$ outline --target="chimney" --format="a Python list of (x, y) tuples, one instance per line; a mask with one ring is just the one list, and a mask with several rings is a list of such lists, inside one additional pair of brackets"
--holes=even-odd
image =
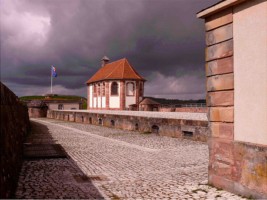
[(110, 59), (106, 56), (105, 55), (102, 59), (102, 67), (106, 65), (109, 61)]

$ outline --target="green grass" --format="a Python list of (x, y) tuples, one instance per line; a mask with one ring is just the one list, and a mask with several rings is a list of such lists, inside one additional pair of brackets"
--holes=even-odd
[[(54, 95), (56, 96), (52, 96), (48, 97), (51, 99), (64, 100), (81, 100), (82, 98), (82, 109), (87, 109), (87, 99), (84, 97), (72, 95)], [(23, 96), (18, 98), (22, 101), (39, 100), (44, 100), (45, 98), (45, 96), (39, 96), (35, 95), (37, 96)]]
[[(80, 100), (82, 98), (84, 100), (86, 100), (86, 98), (80, 96), (68, 95), (57, 95), (53, 96), (50, 96), (50, 99), (61, 99), (76, 100)], [(18, 98), (21, 100), (37, 100), (35, 99), (40, 100), (45, 99), (45, 96), (23, 96)]]

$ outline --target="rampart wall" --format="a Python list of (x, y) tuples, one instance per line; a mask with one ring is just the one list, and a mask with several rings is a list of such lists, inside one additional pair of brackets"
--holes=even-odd
[(30, 125), (28, 114), (27, 107), (22, 104), (18, 99), (15, 94), (4, 85), (0, 81), (1, 87), (1, 126), (0, 145), (1, 149), (0, 178), (0, 198), (12, 198), (14, 194), (22, 162), (23, 150), (23, 143), (26, 133), (29, 131)]
[[(181, 119), (161, 118), (155, 117), (137, 116), (125, 115), (100, 113), (91, 113), (90, 111), (86, 112), (80, 111), (51, 110), (50, 110), (48, 110), (47, 117), (50, 118), (67, 121), (74, 122), (85, 123), (121, 129), (125, 130), (140, 131), (138, 132), (148, 133), (150, 132), (157, 133), (162, 136), (166, 136), (178, 138), (183, 138), (201, 141), (207, 141), (208, 126), (208, 122), (200, 120)], [(138, 112), (137, 110), (132, 112)]]

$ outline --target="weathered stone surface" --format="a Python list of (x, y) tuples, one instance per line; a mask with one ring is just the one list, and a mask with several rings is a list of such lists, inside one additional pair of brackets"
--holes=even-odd
[(217, 187), (223, 188), (241, 195), (262, 199), (267, 198), (267, 147), (265, 146), (258, 145), (222, 139), (213, 138), (213, 139), (209, 141), (210, 156), (209, 165), (209, 183)]
[(211, 107), (209, 110), (209, 121), (214, 122), (234, 122), (234, 111), (233, 107)]
[[(237, 165), (237, 168), (238, 167), (236, 171), (240, 171), (237, 175), (236, 179), (239, 183), (248, 188), (251, 190), (257, 191), (257, 192), (265, 194), (267, 197), (267, 147), (265, 146), (256, 145), (243, 143), (239, 142), (235, 142), (235, 152), (236, 162), (241, 161), (241, 165)], [(240, 175), (239, 177), (237, 176)]]
[(234, 136), (234, 124), (232, 123), (228, 123), (214, 122), (210, 122), (210, 125), (211, 137), (223, 138), (226, 139), (233, 140)]
[(232, 73), (233, 71), (233, 56), (232, 56), (225, 58), (211, 61), (206, 63), (206, 76), (218, 75), (221, 74)]
[(234, 91), (232, 90), (230, 91), (223, 91), (209, 92), (208, 91), (206, 100), (207, 102), (207, 106), (233, 106), (234, 104)]
[(233, 55), (233, 40), (229, 40), (218, 44), (213, 45), (206, 48), (206, 61), (210, 61), (212, 60), (219, 59), (231, 56)]
[(208, 109), (205, 107), (183, 107), (179, 108), (175, 108), (175, 112), (185, 112), (200, 113), (207, 113)]
[(216, 44), (233, 38), (233, 24), (231, 23), (213, 30), (206, 33), (206, 45), (208, 46)]
[[(21, 173), (19, 185), (16, 194), (16, 198), (42, 198), (95, 199), (100, 199), (101, 195), (105, 199), (217, 199), (242, 199), (242, 198), (225, 191), (207, 185), (207, 181), (208, 149), (206, 143), (167, 137), (160, 137), (156, 134), (141, 134), (138, 132), (121, 130), (88, 124), (74, 123), (42, 118), (34, 120), (34, 122), (44, 126), (48, 129), (52, 139), (63, 146), (71, 159), (55, 159), (37, 160), (25, 162)], [(169, 119), (165, 119), (164, 123), (168, 123)]]
[(14, 196), (14, 192), (17, 183), (18, 177), (22, 162), (23, 144), (25, 136), (29, 130), (30, 126), (28, 112), (27, 107), (22, 104), (18, 99), (15, 94), (4, 85), (0, 81), (1, 89), (1, 125), (0, 150), (1, 148), (0, 156), (1, 154), (0, 171), (0, 199), (12, 198)]
[[(95, 111), (95, 113), (90, 112), (76, 111), (67, 111), (53, 110), (49, 110), (47, 117), (50, 118), (74, 122), (87, 123), (109, 127), (118, 129), (129, 130), (133, 130), (143, 132), (153, 132), (153, 126), (157, 126), (159, 128), (158, 133), (159, 135), (179, 138), (183, 138), (185, 133), (181, 130), (181, 126), (190, 126), (195, 128), (192, 137), (185, 137), (189, 139), (201, 141), (207, 141), (208, 131), (208, 122), (205, 120), (176, 119), (171, 118), (149, 117), (146, 116), (147, 112), (143, 112), (143, 116), (131, 116), (131, 113), (135, 114), (137, 112), (127, 112), (130, 115), (121, 115), (118, 113), (114, 113), (106, 111), (100, 112)], [(203, 115), (205, 113), (188, 113), (191, 114)], [(157, 113), (154, 115), (163, 114), (161, 113)], [(181, 113), (177, 113), (178, 116)], [(126, 113), (124, 110), (123, 113)]]
[(207, 91), (213, 91), (226, 90), (230, 90), (234, 88), (234, 76), (232, 72), (231, 74), (219, 75), (214, 76), (210, 77), (207, 78)]
[(211, 140), (209, 140), (210, 159), (209, 161), (211, 165), (214, 162), (219, 162), (224, 163), (229, 165), (233, 165), (234, 163), (234, 148), (233, 141), (225, 139), (218, 138), (214, 138)]
[(216, 28), (230, 23), (234, 21), (233, 20), (232, 9), (230, 8), (225, 10), (224, 10), (213, 15), (205, 19), (205, 25), (206, 31), (208, 31)]

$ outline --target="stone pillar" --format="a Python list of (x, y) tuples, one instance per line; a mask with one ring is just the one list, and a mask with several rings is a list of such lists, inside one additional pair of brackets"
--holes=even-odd
[(90, 87), (91, 86), (87, 85), (87, 110), (91, 109), (90, 108)]
[(140, 91), (139, 87), (140, 89), (140, 81), (136, 81), (135, 94), (136, 98), (136, 102), (137, 108), (136, 108), (138, 112), (139, 108), (139, 103)]
[(109, 81), (106, 81), (105, 84), (105, 90), (106, 104), (106, 109), (109, 109), (109, 102), (110, 94)]
[(98, 109), (98, 88), (99, 90), (98, 86), (99, 87), (97, 83), (96, 84), (96, 109)]
[(100, 84), (100, 89), (99, 87), (100, 93), (100, 105), (101, 103), (100, 107), (102, 110), (102, 87), (104, 87), (103, 82)]
[(120, 110), (125, 110), (125, 98), (126, 100), (125, 95), (125, 82), (126, 81), (122, 80), (120, 82)]
[(233, 31), (232, 24), (233, 18), (232, 9), (228, 9), (228, 10), (213, 16), (206, 19), (206, 46), (207, 44), (206, 53), (206, 73), (207, 79), (206, 84), (207, 94), (206, 98), (208, 109), (208, 114), (210, 131), (209, 146), (209, 183), (221, 188), (230, 189), (233, 187), (233, 183), (229, 181), (233, 175), (233, 171), (234, 163), (233, 154), (234, 114), (233, 104), (234, 102), (234, 85), (233, 62)]

